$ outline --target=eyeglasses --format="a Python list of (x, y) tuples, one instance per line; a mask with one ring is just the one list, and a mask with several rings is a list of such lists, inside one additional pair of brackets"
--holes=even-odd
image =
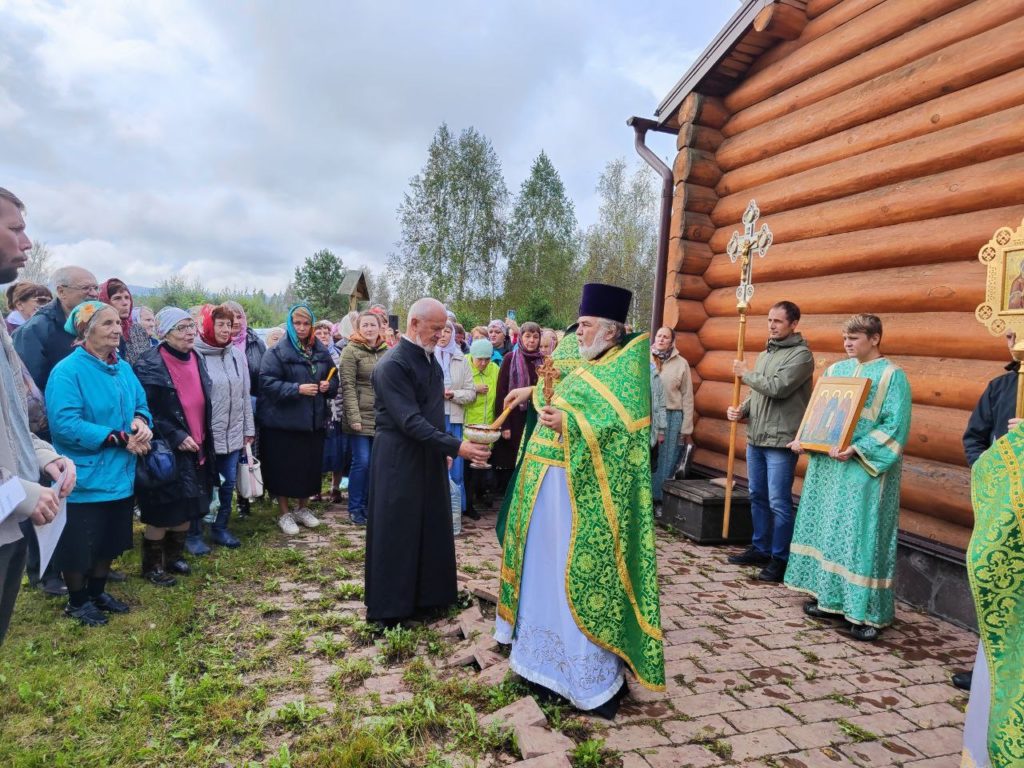
[(60, 287), (67, 288), (78, 291), (86, 292), (99, 291), (99, 284), (90, 284), (82, 286), (78, 285), (73, 285), (67, 284)]
[(197, 326), (195, 322), (186, 322), (173, 326), (172, 330), (179, 333), (185, 333), (189, 331), (194, 331)]

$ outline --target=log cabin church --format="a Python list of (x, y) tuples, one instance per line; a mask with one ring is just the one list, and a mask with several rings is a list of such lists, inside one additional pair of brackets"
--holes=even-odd
[[(844, 356), (839, 326), (851, 313), (872, 312), (884, 320), (883, 353), (906, 371), (913, 389), (914, 412), (903, 472), (897, 594), (913, 603), (966, 624), (974, 623), (962, 557), (972, 529), (969, 476), (960, 440), (969, 416), (989, 380), (1010, 360), (1004, 339), (992, 336), (973, 316), (984, 297), (985, 272), (977, 253), (999, 226), (1019, 226), (1024, 210), (1024, 0), (747, 0), (659, 106), (647, 128), (676, 134), (678, 152), (670, 175), (673, 195), (664, 270), (663, 323), (677, 328), (677, 345), (694, 370), (696, 464), (724, 475), (729, 434), (725, 411), (730, 399), (738, 328), (735, 291), (740, 273), (724, 251), (749, 201), (754, 198), (774, 235), (774, 246), (753, 264), (754, 293), (748, 318), (747, 360), (750, 365), (767, 340), (767, 310), (774, 302), (789, 298), (803, 309), (800, 329), (814, 352), (818, 372)], [(736, 471), (744, 477), (742, 429)]]

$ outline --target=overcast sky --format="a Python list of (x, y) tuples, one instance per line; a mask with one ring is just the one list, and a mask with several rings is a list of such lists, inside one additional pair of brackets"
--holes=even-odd
[[(537, 153), (546, 150), (566, 184), (583, 227), (596, 217), (594, 186), (606, 162), (617, 156), (636, 157), (625, 121), (633, 113), (647, 117), (738, 6), (734, 0), (679, 0), (659, 2), (327, 2), (102, 0), (61, 3), (0, 0), (0, 184), (19, 194), (29, 207), (29, 235), (50, 245), (58, 263), (86, 265), (102, 279), (114, 275), (136, 285), (154, 285), (172, 273), (200, 279), (210, 287), (260, 287), (272, 293), (283, 288), (299, 262), (318, 248), (329, 247), (350, 266), (382, 267), (398, 233), (395, 213), (410, 178), (424, 166), (427, 144), (441, 121), (457, 132), (471, 124), (490, 138), (502, 162), (509, 191), (517, 191)], [(663, 136), (650, 142), (668, 159), (675, 147)]]

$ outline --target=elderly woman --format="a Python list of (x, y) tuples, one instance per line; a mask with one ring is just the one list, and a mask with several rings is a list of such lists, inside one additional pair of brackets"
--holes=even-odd
[[(477, 396), (470, 367), (458, 345), (456, 337), (457, 325), (449, 320), (433, 353), (441, 366), (444, 375), (445, 423), (447, 433), (462, 440), (464, 417), (464, 407), (473, 402)], [(455, 457), (449, 472), (451, 479), (458, 487), (461, 500), (460, 505), (460, 513), (466, 510), (466, 498), (464, 480), (464, 460), (460, 457)]]
[[(244, 307), (236, 301), (228, 300), (222, 304), (234, 312), (234, 322), (232, 326), (232, 344), (246, 356), (249, 375), (250, 396), (253, 413), (255, 413), (259, 387), (259, 372), (262, 358), (268, 347), (255, 331), (248, 326), (247, 316)], [(238, 500), (238, 508), (240, 517), (249, 515), (250, 509), (250, 500), (239, 495)], [(254, 440), (251, 451), (259, 457), (259, 447), (258, 440)]]
[(12, 333), (31, 318), (38, 308), (52, 300), (52, 294), (46, 286), (24, 281), (15, 283), (8, 287), (6, 293), (9, 313), (5, 319), (8, 332)]
[(232, 343), (232, 330), (236, 314), (224, 304), (215, 307), (208, 305), (202, 309), (199, 337), (195, 342), (195, 348), (205, 363), (212, 387), (211, 430), (216, 456), (216, 469), (220, 477), (219, 506), (216, 518), (211, 526), (211, 539), (214, 544), (236, 549), (241, 543), (228, 529), (240, 455), (244, 446), (252, 443), (255, 433), (248, 367), (244, 352)]
[(132, 319), (133, 307), (133, 298), (127, 285), (118, 278), (111, 278), (100, 285), (99, 294), (99, 300), (114, 307), (118, 312), (122, 330), (122, 344), (119, 351), (130, 364), (134, 364), (141, 355), (152, 347), (149, 336), (144, 329), (135, 324)]
[[(286, 332), (284, 328), (275, 326), (268, 331), (266, 335), (266, 350), (269, 350), (274, 347), (286, 336)], [(261, 368), (262, 366), (262, 358), (261, 360)]]
[[(263, 356), (260, 375), (261, 389), (257, 410), (263, 456), (263, 479), (267, 491), (277, 498), (280, 511), (279, 526), (287, 535), (296, 535), (299, 531), (297, 523), (313, 529), (321, 523), (307, 506), (310, 497), (320, 491), (325, 429), (329, 414), (328, 401), (337, 393), (338, 377), (328, 377), (333, 363), (327, 350), (313, 335), (315, 316), (306, 304), (297, 304), (289, 310), (286, 326), (288, 335)], [(297, 501), (294, 513), (289, 509), (289, 498)]]
[(177, 581), (171, 573), (187, 575), (191, 570), (183, 555), (186, 545), (192, 555), (202, 555), (210, 551), (200, 536), (200, 521), (208, 512), (211, 492), (216, 480), (216, 456), (212, 430), (212, 383), (202, 357), (195, 350), (196, 324), (189, 313), (177, 307), (166, 307), (157, 312), (157, 329), (162, 343), (144, 354), (135, 365), (135, 372), (143, 386), (153, 419), (155, 434), (174, 452), (174, 480), (157, 488), (141, 489), (137, 493), (142, 522), (146, 525), (142, 546), (142, 575), (157, 586), (173, 586)]
[[(333, 504), (342, 502), (341, 489), (348, 446), (346, 436), (342, 428), (342, 415), (336, 398), (330, 403), (330, 413), (325, 432), (325, 440), (322, 465), (322, 474), (331, 473), (331, 490), (329, 499)], [(339, 366), (341, 350), (334, 341), (334, 324), (327, 320), (319, 320), (314, 326), (314, 336), (328, 350), (336, 374)], [(318, 491), (312, 498), (317, 502), (325, 501), (322, 493)]]
[(366, 525), (370, 457), (375, 431), (375, 397), (371, 377), (377, 363), (387, 350), (387, 345), (383, 342), (381, 321), (376, 313), (368, 311), (357, 314), (355, 329), (342, 353), (339, 370), (341, 381), (339, 398), (342, 402), (343, 429), (347, 436), (353, 459), (349, 474), (349, 515), (353, 523)]
[(156, 320), (154, 311), (149, 306), (137, 306), (132, 309), (131, 318), (133, 325), (138, 325), (145, 333), (149, 339), (150, 347), (156, 346), (160, 343), (156, 333)]
[(666, 426), (664, 432), (655, 436), (658, 446), (658, 461), (656, 469), (652, 476), (652, 496), (656, 509), (660, 508), (663, 497), (663, 484), (673, 473), (679, 458), (682, 446), (692, 443), (694, 401), (690, 367), (685, 358), (680, 355), (675, 345), (675, 330), (663, 326), (656, 333), (651, 349), (651, 361), (656, 369), (664, 390), (666, 413)]
[[(466, 406), (464, 416), (466, 424), (488, 424), (494, 420), (495, 416), (496, 393), (499, 371), (498, 365), (492, 359), (494, 350), (490, 341), (486, 339), (477, 339), (471, 344), (472, 373), (476, 397), (472, 402)], [(467, 503), (466, 516), (478, 521), (481, 517), (475, 508), (478, 493), (482, 492), (488, 470), (478, 469), (468, 466), (465, 470)]]
[(151, 438), (150, 415), (144, 391), (130, 366), (117, 355), (121, 339), (121, 324), (118, 310), (98, 301), (87, 301), (75, 307), (67, 318), (65, 330), (76, 336), (76, 348), (53, 368), (45, 390), (50, 430), (55, 449), (73, 460), (77, 468), (77, 484), (68, 498), (66, 523), (52, 561), (62, 573), (70, 595), (64, 614), (90, 627), (107, 624), (106, 613), (126, 613), (130, 607), (105, 591), (112, 559), (132, 547), (133, 491), (136, 457), (148, 452)]
[[(500, 366), (497, 388), (496, 403), (503, 403), (506, 396), (511, 390), (535, 385), (538, 379), (537, 368), (542, 362), (543, 356), (540, 350), (541, 328), (536, 322), (524, 322), (520, 330), (519, 342), (515, 348), (504, 357)], [(515, 407), (506, 420), (502, 434), (503, 439), (494, 445), (490, 461), (496, 469), (498, 492), (503, 494), (514, 468), (526, 422), (527, 409), (525, 403)]]

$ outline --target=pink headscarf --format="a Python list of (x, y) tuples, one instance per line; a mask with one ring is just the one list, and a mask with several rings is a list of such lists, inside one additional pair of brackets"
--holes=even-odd
[(244, 309), (238, 302), (231, 300), (223, 302), (223, 306), (227, 307), (241, 317), (241, 328), (237, 335), (232, 336), (232, 344), (244, 352), (247, 340), (247, 331), (248, 327), (246, 314)]

